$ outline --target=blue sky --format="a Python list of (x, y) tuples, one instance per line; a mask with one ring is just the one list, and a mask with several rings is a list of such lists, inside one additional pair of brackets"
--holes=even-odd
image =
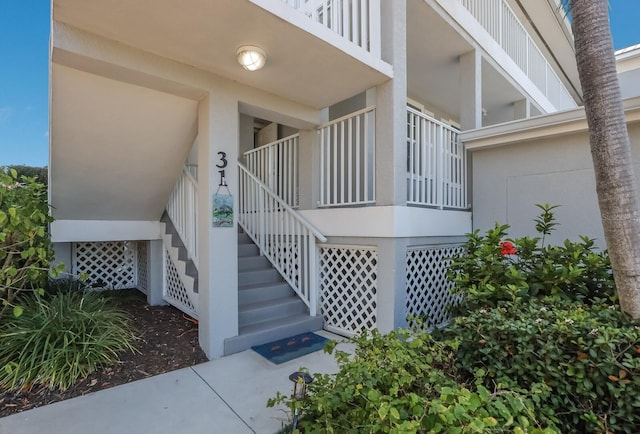
[[(0, 0), (0, 165), (21, 164), (36, 166), (44, 166), (48, 164), (48, 80), (49, 0)], [(640, 42), (640, 32), (637, 27), (640, 22), (640, 2), (636, 0), (610, 0), (611, 8), (611, 20), (614, 45), (617, 50)]]

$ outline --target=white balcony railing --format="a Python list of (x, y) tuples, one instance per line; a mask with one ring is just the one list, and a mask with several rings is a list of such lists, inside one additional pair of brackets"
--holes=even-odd
[(252, 150), (245, 153), (245, 163), (250, 172), (270, 188), (291, 207), (297, 208), (299, 203), (298, 188), (298, 149), (299, 135), (296, 134)]
[(320, 127), (320, 196), (318, 206), (322, 207), (366, 204), (375, 202), (375, 107), (369, 107), (335, 120)]
[(557, 110), (575, 108), (577, 105), (565, 87), (513, 11), (505, 0), (459, 0), (462, 4), (505, 51), (518, 66), (541, 91)]
[(380, 0), (281, 0), (285, 3), (304, 14), (311, 19), (336, 33), (379, 58), (381, 51), (380, 22)]
[(464, 146), (460, 140), (458, 131), (447, 125), (411, 108), (407, 108), (407, 204), (412, 205), (429, 206), (441, 208), (462, 209), (468, 209), (467, 192), (467, 170)]
[(197, 267), (197, 237), (196, 233), (197, 227), (198, 194), (197, 171), (197, 166), (191, 165), (185, 165), (182, 170), (181, 174), (176, 183), (173, 191), (166, 206), (166, 210), (169, 217), (185, 246), (189, 257)]
[(275, 194), (243, 165), (238, 162), (239, 174), (239, 205), (238, 222), (258, 246), (262, 254), (267, 257), (304, 303), (309, 307), (310, 315), (315, 316), (317, 312), (317, 278), (317, 254), (316, 241), (326, 242), (327, 240), (323, 235)]

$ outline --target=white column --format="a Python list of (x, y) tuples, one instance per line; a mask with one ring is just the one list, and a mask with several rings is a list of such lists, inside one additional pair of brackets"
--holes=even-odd
[(301, 210), (312, 209), (316, 209), (319, 198), (320, 166), (319, 135), (318, 130), (299, 130), (298, 155), (299, 195), (299, 206)]
[[(406, 101), (407, 95), (406, 56), (406, 0), (382, 1), (382, 28), (384, 36), (382, 50), (382, 59), (394, 66), (394, 78), (377, 87), (375, 92), (376, 110), (376, 153), (375, 157), (376, 189), (376, 205), (406, 205)], [(373, 96), (373, 92), (367, 92), (367, 101)]]
[[(199, 244), (198, 249), (199, 269), (199, 304), (198, 308), (199, 330), (199, 343), (210, 359), (221, 357), (224, 353), (224, 339), (238, 335), (237, 236), (236, 218), (238, 199), (238, 176), (236, 163), (239, 152), (239, 123), (238, 102), (234, 97), (222, 94), (211, 94), (200, 102), (199, 111), (199, 138), (198, 142), (199, 190), (198, 230)], [(233, 197), (234, 221), (232, 227), (212, 227), (212, 200), (218, 189), (220, 181), (220, 170), (224, 170), (229, 192)], [(227, 189), (223, 188), (218, 191), (227, 194)], [(226, 168), (215, 167), (224, 165), (226, 160)]]
[(476, 49), (460, 56), (460, 91), (461, 99), (460, 103), (461, 123), (461, 127), (463, 131), (482, 127), (482, 66), (481, 64), (482, 60), (480, 51)]
[(163, 300), (164, 278), (163, 249), (164, 249), (162, 240), (152, 240), (146, 241), (147, 245), (147, 303), (152, 306), (163, 305), (168, 304)]

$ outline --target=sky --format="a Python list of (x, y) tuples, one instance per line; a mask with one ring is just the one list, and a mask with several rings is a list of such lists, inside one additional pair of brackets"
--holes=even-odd
[[(0, 166), (4, 165), (21, 164), (33, 166), (46, 166), (48, 162), (48, 81), (49, 69), (48, 65), (50, 0), (0, 0)], [(611, 24), (615, 50), (640, 43), (640, 0), (610, 0)]]

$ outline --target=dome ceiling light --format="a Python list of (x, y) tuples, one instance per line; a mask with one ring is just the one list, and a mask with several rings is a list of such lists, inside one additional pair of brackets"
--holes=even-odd
[(258, 70), (262, 68), (266, 62), (266, 52), (259, 47), (247, 45), (240, 47), (237, 51), (237, 57), (238, 61), (242, 67), (246, 70), (250, 71), (254, 71)]

